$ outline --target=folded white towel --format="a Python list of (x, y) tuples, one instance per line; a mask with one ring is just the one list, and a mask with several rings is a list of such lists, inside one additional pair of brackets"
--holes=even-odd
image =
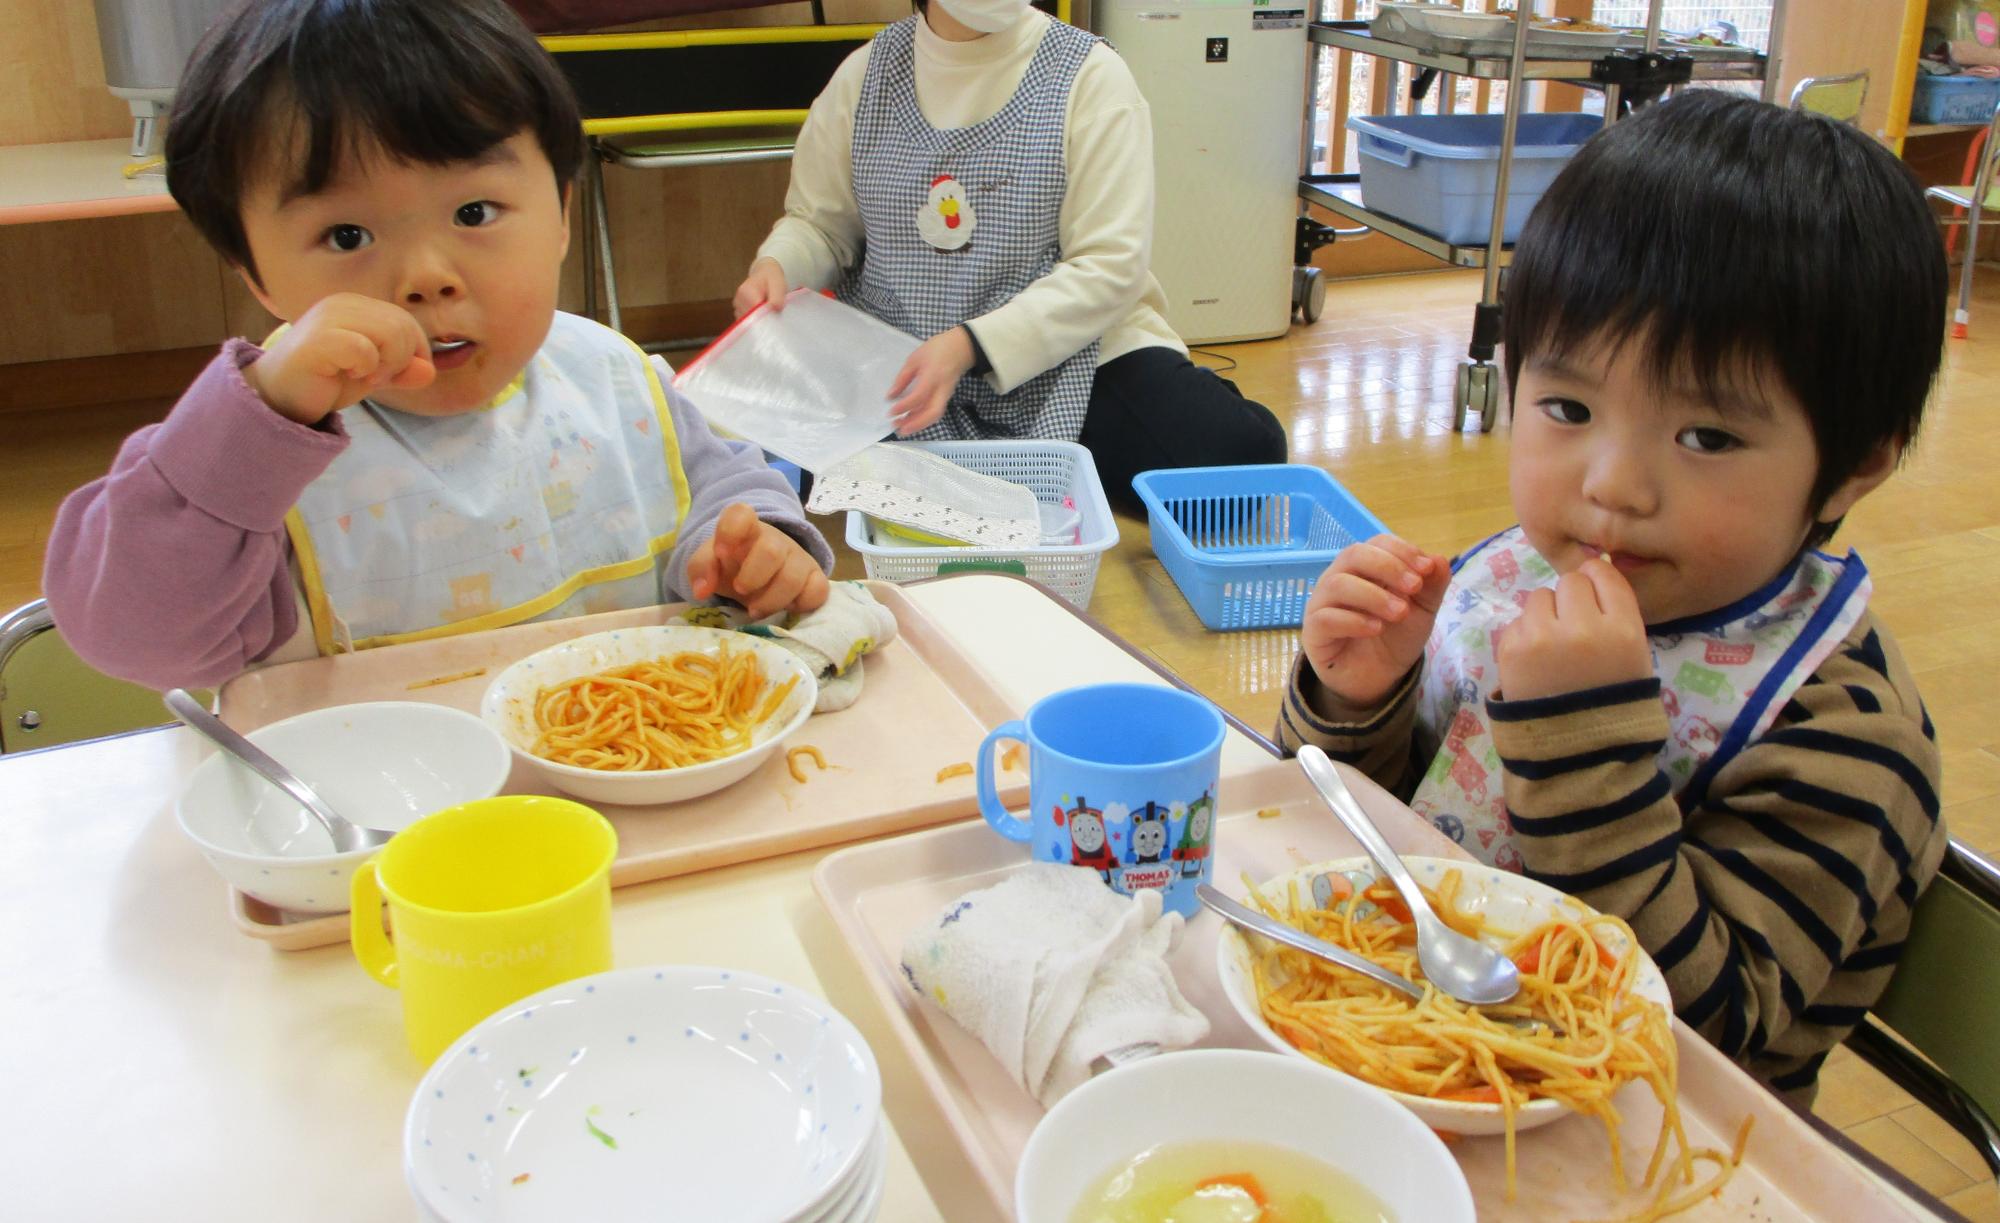
[(1166, 960), (1184, 928), (1179, 914), (1161, 914), (1161, 894), (1148, 888), (1126, 898), (1106, 888), (1096, 870), (1034, 861), (999, 884), (961, 897), (907, 938), (901, 966), (912, 987), (938, 1005), (993, 1053), (1014, 1081), (1047, 1107), (1091, 1076), (1093, 1061), (1136, 1043), (1149, 1042), (1164, 1050), (1187, 1046), (1208, 1035), (1209, 1021), (1181, 995)]

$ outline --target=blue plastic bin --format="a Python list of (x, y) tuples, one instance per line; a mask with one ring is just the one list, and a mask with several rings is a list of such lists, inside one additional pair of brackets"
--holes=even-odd
[(1914, 124), (1983, 124), (1990, 121), (2000, 100), (2000, 80), (1965, 75), (1937, 76), (1919, 73), (1915, 84), (1910, 119)]
[[(1361, 192), (1365, 206), (1457, 245), (1482, 245), (1489, 241), (1504, 115), (1350, 116), (1346, 126), (1357, 133)], [(1575, 113), (1521, 115), (1510, 176), (1503, 242), (1514, 243), (1534, 206), (1566, 162), (1602, 124), (1599, 116)]]
[(1299, 626), (1307, 599), (1321, 573), (1342, 548), (1385, 531), (1383, 524), (1325, 471), (1308, 465), (1283, 464), (1153, 470), (1136, 476), (1133, 487), (1147, 507), (1154, 551), (1205, 626), (1212, 629), (1245, 629)]

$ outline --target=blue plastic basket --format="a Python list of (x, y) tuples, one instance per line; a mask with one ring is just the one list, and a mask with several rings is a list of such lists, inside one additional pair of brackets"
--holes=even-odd
[[(1364, 205), (1455, 244), (1483, 244), (1489, 240), (1504, 117), (1499, 115), (1350, 116), (1346, 126), (1358, 134), (1359, 181)], [(1599, 116), (1579, 113), (1530, 114), (1520, 116), (1509, 183), (1503, 242), (1514, 243), (1533, 208), (1572, 155), (1603, 125)]]
[(1281, 464), (1153, 470), (1136, 476), (1133, 487), (1147, 507), (1154, 551), (1205, 626), (1225, 630), (1298, 626), (1316, 579), (1342, 548), (1385, 531), (1384, 525), (1325, 471), (1309, 465)]
[(2000, 105), (2000, 80), (1964, 75), (1933, 76), (1919, 72), (1914, 86), (1910, 122), (1920, 124), (1984, 124), (1992, 118), (1996, 105)]

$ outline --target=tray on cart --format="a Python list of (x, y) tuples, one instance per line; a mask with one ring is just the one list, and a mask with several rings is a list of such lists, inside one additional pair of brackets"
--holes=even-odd
[[(986, 730), (1017, 713), (990, 677), (896, 585), (870, 582), (867, 587), (897, 618), (899, 636), (867, 657), (863, 696), (847, 710), (813, 716), (790, 742), (819, 748), (829, 766), (823, 773), (806, 764), (807, 781), (797, 782), (779, 752), (744, 780), (702, 798), (655, 806), (599, 805), (619, 833), (619, 850), (610, 877), (615, 887), (932, 825), (974, 815), (977, 798), (969, 775), (937, 779), (944, 767), (971, 760)], [(599, 631), (663, 622), (682, 608), (671, 605), (530, 624), (275, 666), (247, 673), (225, 684), (218, 699), (222, 718), (246, 732), (307, 709), (368, 700), (430, 701), (476, 713), (487, 685), (506, 665), (552, 644)], [(348, 937), (348, 914), (290, 914), (231, 888), (228, 903), (241, 931), (289, 951), (343, 942)], [(504, 793), (549, 793), (541, 777), (517, 759)], [(1026, 801), (1025, 774), (1000, 779), (1013, 802)]]
[[(991, 1218), (1012, 1218), (1013, 1178), (1025, 1143), (1043, 1112), (981, 1044), (907, 984), (899, 966), (905, 936), (965, 892), (994, 884), (1025, 862), (1025, 854), (976, 823), (848, 847), (826, 857), (814, 871), (814, 888), (886, 1016), (920, 1091), (907, 1094), (893, 1118), (902, 1133), (924, 1132), (962, 1156)], [(1682, 1119), (1694, 1146), (1727, 1147), (1746, 1117), (1755, 1118), (1743, 1162), (1717, 1197), (1699, 1203), (1676, 1220), (1803, 1220), (1862, 1223), (1929, 1217), (1908, 1198), (1886, 1185), (1685, 1025), (1675, 1020)], [(1456, 1139), (1450, 1149), (1466, 1173), (1482, 1220), (1618, 1219), (1643, 1206), (1651, 1191), (1614, 1189), (1604, 1128), (1592, 1117), (1572, 1116), (1519, 1136), (1519, 1189), (1516, 1201), (1505, 1200), (1505, 1141), (1499, 1136)], [(1326, 810), (1294, 764), (1275, 763), (1228, 780), (1217, 795), (1222, 814), (1215, 833), (1216, 885), (1240, 895), (1243, 875), (1264, 879), (1305, 863), (1359, 855), (1359, 847)], [(1214, 1025), (1202, 1047), (1265, 1048), (1227, 1001), (1214, 967), (1220, 919), (1205, 912), (1190, 923), (1170, 960), (1180, 988)], [(1461, 857), (1464, 852), (1359, 773), (1341, 765), (1342, 776), (1398, 852)], [(1633, 1083), (1619, 1097), (1626, 1168), (1644, 1170), (1662, 1110), (1642, 1085)], [(964, 1183), (941, 1159), (919, 1165), (928, 1176)]]
[[(1514, 41), (1510, 25), (1505, 32), (1487, 36), (1468, 35), (1432, 28), (1422, 15), (1396, 8), (1384, 9), (1369, 22), (1368, 31), (1373, 37), (1425, 50), (1471, 57), (1507, 57), (1512, 55)], [(1534, 27), (1529, 30), (1527, 53), (1533, 58), (1588, 59), (1611, 51), (1643, 47), (1645, 40), (1643, 30), (1571, 31)], [(1666, 49), (1670, 41), (1663, 37), (1661, 46)]]

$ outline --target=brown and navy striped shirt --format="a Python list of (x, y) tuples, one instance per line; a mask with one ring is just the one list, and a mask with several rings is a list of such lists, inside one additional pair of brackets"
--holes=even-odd
[[(1822, 1061), (1884, 992), (1907, 931), (1912, 907), (1945, 853), (1946, 834), (1939, 812), (1940, 754), (1932, 726), (1901, 654), (1870, 612), (1783, 709), (1772, 727), (1722, 768), (1696, 806), (1684, 812), (1656, 760), (1670, 730), (1656, 678), (1533, 700), (1488, 700), (1487, 709), (1503, 769), (1508, 811), (1527, 874), (1629, 922), (1664, 974), (1679, 1017), (1777, 1091), (1809, 1102)], [(1417, 725), (1418, 667), (1379, 709), (1350, 709), (1322, 687), (1302, 656), (1295, 663), (1277, 734), (1288, 752), (1311, 742), (1408, 800), (1436, 749), (1441, 729)]]

